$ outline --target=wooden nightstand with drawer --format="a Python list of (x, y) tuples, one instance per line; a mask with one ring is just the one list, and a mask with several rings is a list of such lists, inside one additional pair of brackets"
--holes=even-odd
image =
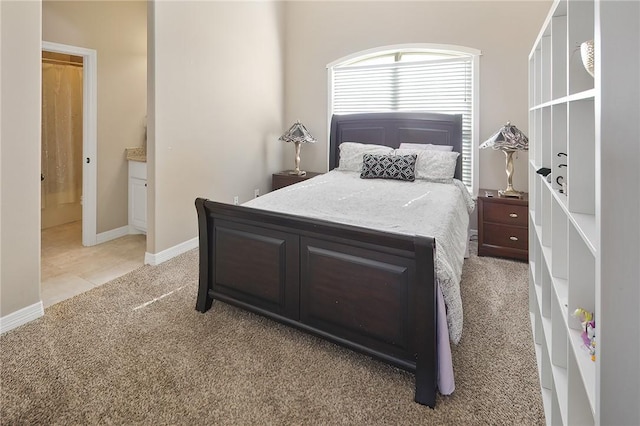
[(294, 175), (290, 174), (289, 171), (281, 171), (283, 172), (274, 173), (272, 176), (272, 190), (276, 190), (311, 178), (323, 174), (316, 172), (306, 172), (306, 174), (302, 176)]
[(494, 256), (505, 257), (522, 260), (528, 260), (528, 194), (525, 193), (523, 199), (499, 197), (497, 191), (493, 190), (480, 189), (478, 199), (478, 256)]

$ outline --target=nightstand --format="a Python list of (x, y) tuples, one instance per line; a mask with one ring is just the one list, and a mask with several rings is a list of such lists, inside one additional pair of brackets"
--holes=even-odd
[(478, 197), (478, 256), (496, 256), (524, 260), (528, 260), (528, 194), (525, 193), (522, 199), (515, 198), (499, 197), (497, 190), (480, 189)]
[(289, 174), (289, 171), (281, 171), (283, 172), (274, 173), (272, 176), (272, 190), (276, 190), (311, 178), (323, 174), (316, 172), (308, 172), (308, 170), (304, 176), (293, 175)]

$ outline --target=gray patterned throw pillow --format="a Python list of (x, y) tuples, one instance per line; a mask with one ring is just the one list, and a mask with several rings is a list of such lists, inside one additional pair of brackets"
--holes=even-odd
[(416, 154), (406, 155), (386, 155), (364, 154), (362, 169), (360, 177), (364, 179), (371, 178), (394, 179), (408, 181), (415, 181), (415, 167), (417, 156)]

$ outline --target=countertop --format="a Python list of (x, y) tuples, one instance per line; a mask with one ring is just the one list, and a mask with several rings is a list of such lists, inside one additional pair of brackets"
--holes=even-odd
[(142, 147), (137, 147), (139, 148), (126, 148), (126, 159), (132, 161), (145, 162), (147, 161), (146, 156), (146, 149)]

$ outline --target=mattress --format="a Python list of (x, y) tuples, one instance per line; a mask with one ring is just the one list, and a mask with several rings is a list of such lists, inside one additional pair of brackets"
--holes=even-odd
[(447, 320), (449, 337), (453, 343), (458, 343), (462, 334), (463, 316), (459, 285), (467, 240), (467, 230), (469, 222), (469, 214), (474, 210), (474, 202), (464, 185), (456, 179), (446, 183), (418, 180), (410, 182), (387, 179), (360, 179), (360, 173), (334, 170), (327, 173), (272, 192), (243, 204), (248, 207), (303, 216), (400, 234), (429, 236), (436, 238), (436, 275), (447, 309)]

